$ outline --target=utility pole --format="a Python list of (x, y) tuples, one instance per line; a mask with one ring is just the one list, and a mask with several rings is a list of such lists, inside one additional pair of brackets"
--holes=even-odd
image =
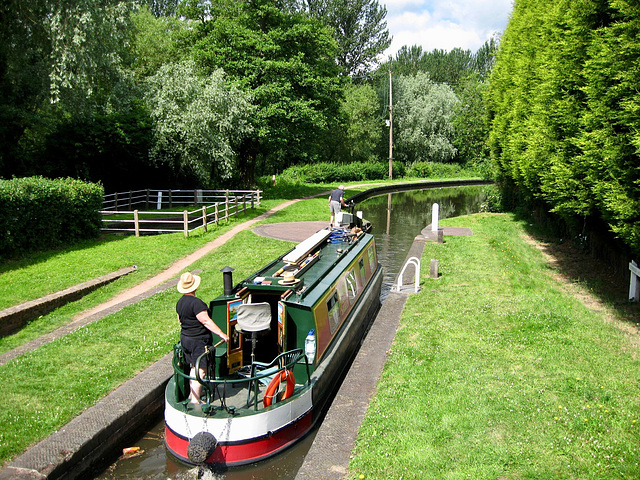
[(392, 180), (393, 172), (393, 165), (392, 161), (393, 157), (393, 116), (392, 103), (393, 99), (392, 94), (392, 73), (389, 69), (389, 179)]

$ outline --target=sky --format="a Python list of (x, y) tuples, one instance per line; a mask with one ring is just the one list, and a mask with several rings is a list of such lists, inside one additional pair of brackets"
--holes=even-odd
[(420, 45), (425, 52), (436, 49), (451, 50), (457, 47), (470, 50), (474, 53), (494, 34), (505, 30), (512, 8), (512, 0), (379, 0), (379, 4), (387, 8), (387, 26), (393, 39), (390, 47), (380, 59), (386, 60), (390, 56), (394, 56), (402, 46)]

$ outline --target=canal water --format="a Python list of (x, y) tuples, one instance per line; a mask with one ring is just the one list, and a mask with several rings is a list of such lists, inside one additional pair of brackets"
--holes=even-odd
[[(358, 204), (357, 209), (363, 211), (364, 218), (372, 222), (379, 260), (385, 270), (381, 296), (384, 301), (402, 267), (414, 239), (425, 227), (431, 224), (432, 204), (439, 203), (440, 219), (477, 213), (484, 198), (483, 187), (474, 186), (470, 187), (451, 187), (399, 192), (371, 197)], [(131, 444), (141, 449), (138, 453), (119, 458), (95, 479), (102, 480), (187, 480), (199, 478), (211, 480), (293, 480), (302, 464), (317, 432), (317, 428), (300, 442), (276, 457), (253, 465), (233, 468), (225, 472), (211, 472), (183, 465), (166, 452), (163, 442), (164, 422), (160, 417), (156, 425)]]

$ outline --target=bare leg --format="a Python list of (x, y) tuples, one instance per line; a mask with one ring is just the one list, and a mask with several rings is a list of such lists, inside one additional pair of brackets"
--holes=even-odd
[[(201, 400), (202, 386), (197, 380), (190, 380), (190, 394), (189, 399), (191, 403), (200, 403)], [(205, 374), (206, 374), (204, 369), (200, 368), (199, 370), (200, 378), (204, 378)], [(195, 377), (195, 367), (192, 367), (190, 373), (190, 377)]]

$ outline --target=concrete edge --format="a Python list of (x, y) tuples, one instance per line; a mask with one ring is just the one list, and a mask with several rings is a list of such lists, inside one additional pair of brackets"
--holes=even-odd
[(114, 281), (136, 270), (137, 266), (130, 266), (65, 289), (0, 311), (0, 336), (4, 336), (14, 332), (30, 321), (42, 315), (45, 315), (66, 304), (79, 299), (104, 285)]
[(133, 378), (129, 380), (53, 434), (21, 454), (0, 471), (0, 480), (60, 479), (65, 480), (73, 480), (86, 477), (92, 471), (102, 466), (105, 460), (116, 456), (126, 446), (124, 441), (134, 438), (139, 433), (141, 425), (148, 424), (150, 418), (157, 418), (164, 406), (164, 389), (173, 372), (171, 363), (172, 353), (167, 355)]

